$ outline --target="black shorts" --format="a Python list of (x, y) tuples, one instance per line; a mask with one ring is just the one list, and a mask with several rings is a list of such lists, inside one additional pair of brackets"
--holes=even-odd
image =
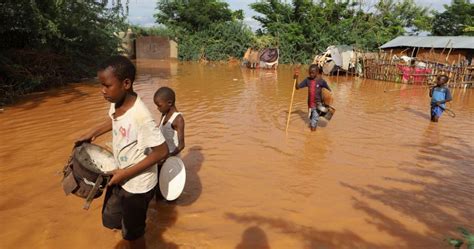
[(118, 185), (115, 185), (107, 188), (102, 211), (102, 221), (104, 226), (111, 229), (121, 229), (123, 239), (128, 240), (135, 240), (143, 236), (145, 232), (147, 209), (150, 202), (154, 195), (154, 188), (148, 192), (140, 194), (134, 194), (126, 191)]

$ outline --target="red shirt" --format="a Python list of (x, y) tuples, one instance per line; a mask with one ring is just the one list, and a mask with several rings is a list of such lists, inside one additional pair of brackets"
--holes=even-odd
[(308, 107), (311, 108), (316, 108), (316, 107), (318, 103), (322, 103), (322, 88), (325, 88), (331, 91), (326, 81), (320, 78), (311, 79), (308, 77), (300, 83), (298, 84), (298, 88), (308, 87)]
[(316, 108), (316, 103), (315, 99), (316, 91), (316, 81), (314, 78), (313, 80), (309, 80), (308, 89), (309, 92), (307, 93), (309, 94), (308, 98), (309, 104), (308, 102), (309, 108)]

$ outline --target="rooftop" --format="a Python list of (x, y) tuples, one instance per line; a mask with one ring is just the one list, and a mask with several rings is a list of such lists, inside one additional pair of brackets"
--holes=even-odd
[(474, 36), (413, 36), (400, 36), (386, 43), (379, 48), (383, 49), (387, 48), (404, 47), (409, 47), (440, 48), (444, 48), (465, 49), (474, 49)]

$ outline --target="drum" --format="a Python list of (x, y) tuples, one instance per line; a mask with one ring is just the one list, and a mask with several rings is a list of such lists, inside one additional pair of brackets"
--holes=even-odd
[(159, 180), (159, 185), (160, 191), (162, 195), (166, 200), (171, 201), (176, 200), (181, 194), (184, 188), (186, 180), (186, 175), (185, 166), (182, 160), (179, 157), (173, 156), (168, 158), (162, 166), (160, 171)]
[(336, 110), (335, 108), (331, 106), (327, 106), (328, 110), (328, 112), (323, 116), (326, 120), (330, 121), (332, 118)]
[(333, 99), (332, 92), (325, 88), (322, 88), (321, 94), (322, 96), (322, 100), (325, 105), (332, 105), (333, 101)]
[(112, 153), (106, 149), (98, 145), (87, 143), (85, 143), (78, 147), (74, 151), (74, 159), (76, 159), (79, 164), (90, 171), (100, 174), (109, 172), (118, 168), (116, 165), (115, 160)]
[(326, 113), (328, 112), (328, 108), (322, 105), (318, 105), (317, 108), (318, 112), (321, 113)]
[(83, 143), (82, 145), (75, 147), (66, 165), (63, 170), (63, 176), (62, 183), (63, 189), (66, 195), (72, 194), (87, 199), (83, 209), (88, 209), (92, 200), (92, 199), (100, 197), (104, 189), (107, 184), (108, 178), (106, 175), (111, 171), (117, 168), (113, 154), (104, 148), (95, 144)]

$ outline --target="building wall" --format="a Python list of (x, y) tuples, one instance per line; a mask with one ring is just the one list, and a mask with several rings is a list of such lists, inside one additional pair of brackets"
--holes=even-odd
[(433, 49), (430, 54), (430, 49), (420, 49), (419, 54), (418, 52), (417, 57), (423, 59), (432, 61), (436, 61), (441, 63), (452, 64), (454, 61), (454, 64), (458, 64), (459, 61), (462, 61), (466, 59), (466, 56), (468, 52), (468, 50), (453, 50), (449, 51), (449, 49), (445, 49), (444, 53), (442, 49)]
[(174, 41), (170, 41), (167, 37), (151, 36), (143, 36), (145, 37), (140, 37), (136, 39), (136, 59), (164, 59), (177, 58), (177, 45)]

